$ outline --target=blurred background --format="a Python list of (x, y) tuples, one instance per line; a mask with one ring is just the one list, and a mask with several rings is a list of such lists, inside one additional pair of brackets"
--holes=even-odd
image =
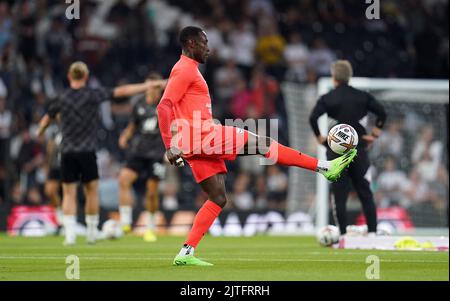
[[(317, 146), (307, 122), (300, 124), (298, 131), (290, 126), (298, 111), (287, 109), (289, 101), (304, 104), (301, 114), (308, 115), (318, 96), (317, 84), (319, 79), (330, 75), (329, 66), (336, 59), (347, 59), (352, 63), (355, 76), (373, 78), (448, 79), (449, 55), (448, 0), (381, 0), (380, 20), (368, 20), (365, 14), (368, 4), (361, 0), (207, 0), (203, 1), (147, 0), (79, 1), (80, 19), (67, 19), (65, 1), (40, 0), (0, 1), (0, 230), (7, 230), (7, 218), (13, 208), (19, 206), (36, 207), (48, 204), (44, 191), (47, 172), (46, 139), (40, 140), (34, 135), (37, 123), (45, 112), (45, 103), (56, 96), (68, 85), (66, 74), (69, 64), (75, 60), (84, 60), (91, 69), (90, 85), (114, 86), (127, 83), (141, 82), (150, 71), (155, 70), (167, 77), (173, 65), (179, 58), (178, 32), (183, 26), (195, 24), (204, 28), (208, 36), (211, 53), (209, 60), (201, 69), (208, 84), (213, 102), (213, 115), (220, 120), (240, 118), (278, 119), (278, 140), (293, 146), (295, 137), (302, 137), (299, 149), (314, 156)], [(404, 99), (401, 106), (380, 95), (388, 109), (388, 121), (383, 134), (373, 147), (373, 187), (378, 208), (395, 220), (406, 221), (413, 227), (448, 227), (448, 122), (448, 89), (444, 100), (428, 102), (427, 93), (419, 100)], [(302, 192), (289, 191), (293, 177), (288, 169), (276, 166), (260, 166), (252, 156), (228, 163), (227, 187), (230, 201), (220, 223), (245, 223), (253, 213), (270, 212), (278, 215), (263, 215), (270, 222), (295, 220), (300, 228), (307, 230), (314, 225), (316, 192), (314, 179), (309, 175), (301, 182), (306, 188)], [(117, 104), (105, 103), (102, 107), (102, 126), (97, 135), (101, 146), (98, 156), (101, 179), (100, 192), (104, 218), (117, 209), (117, 174), (126, 154), (118, 148), (118, 136), (127, 124), (131, 111), (131, 103), (126, 100)], [(160, 184), (162, 216), (160, 222), (169, 224), (176, 212), (194, 212), (206, 198), (194, 181), (189, 168), (176, 169), (169, 166), (167, 178)], [(352, 196), (349, 205), (350, 222), (357, 223), (360, 209), (356, 196)], [(134, 185), (139, 198), (143, 192), (142, 181)], [(137, 203), (135, 218), (142, 207), (142, 202)]]

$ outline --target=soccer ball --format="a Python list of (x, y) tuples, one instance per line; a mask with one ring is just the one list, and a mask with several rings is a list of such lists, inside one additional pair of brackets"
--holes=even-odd
[(119, 222), (115, 220), (111, 219), (110, 219), (106, 221), (105, 221), (102, 226), (102, 230), (103, 234), (106, 239), (116, 239), (120, 238), (123, 234), (123, 232)]
[(394, 228), (390, 223), (386, 222), (379, 222), (377, 226), (377, 235), (383, 236), (387, 236), (392, 235), (393, 231), (394, 233)]
[(331, 225), (327, 225), (319, 230), (317, 234), (317, 239), (320, 245), (325, 246), (330, 246), (334, 244), (339, 242), (340, 231), (339, 230), (336, 226)]
[(345, 124), (338, 124), (333, 127), (329, 132), (327, 139), (328, 144), (332, 151), (336, 153), (341, 155), (346, 153), (357, 146), (359, 141), (357, 132), (355, 130), (352, 126)]

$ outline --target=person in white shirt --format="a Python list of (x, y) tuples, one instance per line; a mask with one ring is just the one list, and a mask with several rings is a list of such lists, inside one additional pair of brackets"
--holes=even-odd
[(301, 35), (297, 32), (293, 32), (289, 37), (289, 43), (284, 51), (284, 58), (288, 67), (286, 75), (286, 79), (289, 80), (302, 82), (306, 81), (307, 75), (307, 65), (310, 52), (308, 48), (302, 41)]

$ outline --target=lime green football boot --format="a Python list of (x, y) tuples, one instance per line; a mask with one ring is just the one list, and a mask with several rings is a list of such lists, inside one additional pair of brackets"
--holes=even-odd
[(178, 266), (213, 266), (213, 264), (206, 262), (197, 258), (192, 255), (188, 255), (182, 256), (179, 255), (174, 258), (173, 265)]
[(338, 180), (342, 173), (349, 165), (354, 159), (355, 158), (357, 154), (357, 149), (353, 149), (348, 152), (348, 153), (337, 158), (331, 161), (331, 165), (330, 169), (326, 172), (324, 174), (325, 178), (329, 181), (334, 182)]

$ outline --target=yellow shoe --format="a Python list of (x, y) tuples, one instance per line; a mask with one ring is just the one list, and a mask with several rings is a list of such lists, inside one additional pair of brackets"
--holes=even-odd
[(128, 234), (131, 233), (132, 229), (130, 225), (124, 225), (123, 227), (122, 225), (122, 230), (124, 234)]
[(147, 230), (144, 234), (143, 239), (145, 240), (143, 241), (149, 242), (153, 242), (157, 241), (157, 238), (154, 232), (150, 230)]

